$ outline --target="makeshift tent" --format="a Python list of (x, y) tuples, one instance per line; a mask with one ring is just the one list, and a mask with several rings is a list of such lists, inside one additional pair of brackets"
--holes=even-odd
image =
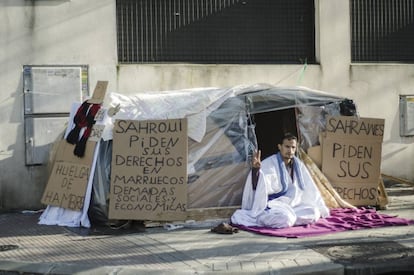
[[(109, 103), (112, 107), (119, 106), (121, 110), (111, 119), (128, 119), (135, 120), (188, 118), (188, 179), (187, 210), (206, 209), (231, 209), (229, 214), (241, 204), (241, 198), (246, 176), (250, 169), (250, 158), (254, 149), (267, 147), (264, 155), (274, 153), (272, 148), (276, 149), (276, 141), (283, 132), (288, 130), (298, 135), (303, 152), (319, 143), (318, 136), (324, 129), (326, 115), (355, 115), (355, 107), (350, 99), (302, 87), (278, 87), (262, 84), (250, 86), (240, 86), (229, 88), (204, 88), (173, 91), (141, 93), (132, 95), (110, 94)], [(108, 205), (110, 186), (112, 146), (112, 129), (110, 124), (104, 131), (103, 139), (99, 145), (99, 154), (93, 179), (92, 196), (88, 214), (93, 222), (105, 222), (108, 218)], [(330, 198), (335, 207), (341, 201), (326, 179), (322, 179), (323, 184), (318, 186), (323, 189), (326, 198)], [(258, 117), (260, 121), (261, 134), (257, 135), (258, 130)], [(324, 176), (318, 171), (319, 178)], [(270, 116), (263, 118), (264, 113)]]

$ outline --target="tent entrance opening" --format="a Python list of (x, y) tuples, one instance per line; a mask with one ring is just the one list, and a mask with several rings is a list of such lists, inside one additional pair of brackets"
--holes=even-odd
[(254, 115), (255, 127), (255, 131), (257, 139), (258, 147), (261, 151), (261, 158), (263, 159), (277, 152), (278, 150), (277, 145), (280, 139), (285, 132), (290, 132), (298, 136), (297, 126), (296, 119), (296, 113), (294, 107), (289, 109), (279, 110), (270, 112), (260, 113)]

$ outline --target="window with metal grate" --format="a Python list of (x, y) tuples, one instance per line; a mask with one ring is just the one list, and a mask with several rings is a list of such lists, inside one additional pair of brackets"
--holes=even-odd
[(288, 64), (315, 63), (315, 14), (314, 1), (304, 0), (155, 0), (116, 0), (117, 18), (118, 63), (164, 63), (173, 62), (206, 63), (275, 64)]
[(352, 36), (351, 41), (351, 54), (353, 62), (399, 62), (414, 63), (414, 0), (350, 0)]

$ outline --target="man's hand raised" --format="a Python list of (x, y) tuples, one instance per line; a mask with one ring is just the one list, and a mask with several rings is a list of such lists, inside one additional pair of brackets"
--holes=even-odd
[(261, 166), (261, 150), (255, 150), (254, 154), (253, 152), (252, 163), (252, 167), (255, 168), (260, 168)]

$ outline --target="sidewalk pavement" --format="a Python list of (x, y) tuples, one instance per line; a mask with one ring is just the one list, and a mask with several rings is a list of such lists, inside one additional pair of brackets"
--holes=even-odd
[[(212, 233), (210, 228), (222, 221), (214, 221), (191, 224), (175, 230), (168, 230), (161, 227), (146, 228), (144, 232), (132, 229), (118, 229), (109, 234), (87, 229), (41, 225), (37, 224), (39, 213), (14, 212), (0, 214), (0, 274), (117, 274), (121, 275), (134, 274), (413, 274), (414, 268), (414, 225), (350, 231), (320, 236), (295, 239), (265, 236), (243, 231), (227, 235)], [(388, 209), (380, 212), (405, 218), (414, 219), (414, 186), (409, 184), (391, 184), (387, 189), (390, 202)]]

